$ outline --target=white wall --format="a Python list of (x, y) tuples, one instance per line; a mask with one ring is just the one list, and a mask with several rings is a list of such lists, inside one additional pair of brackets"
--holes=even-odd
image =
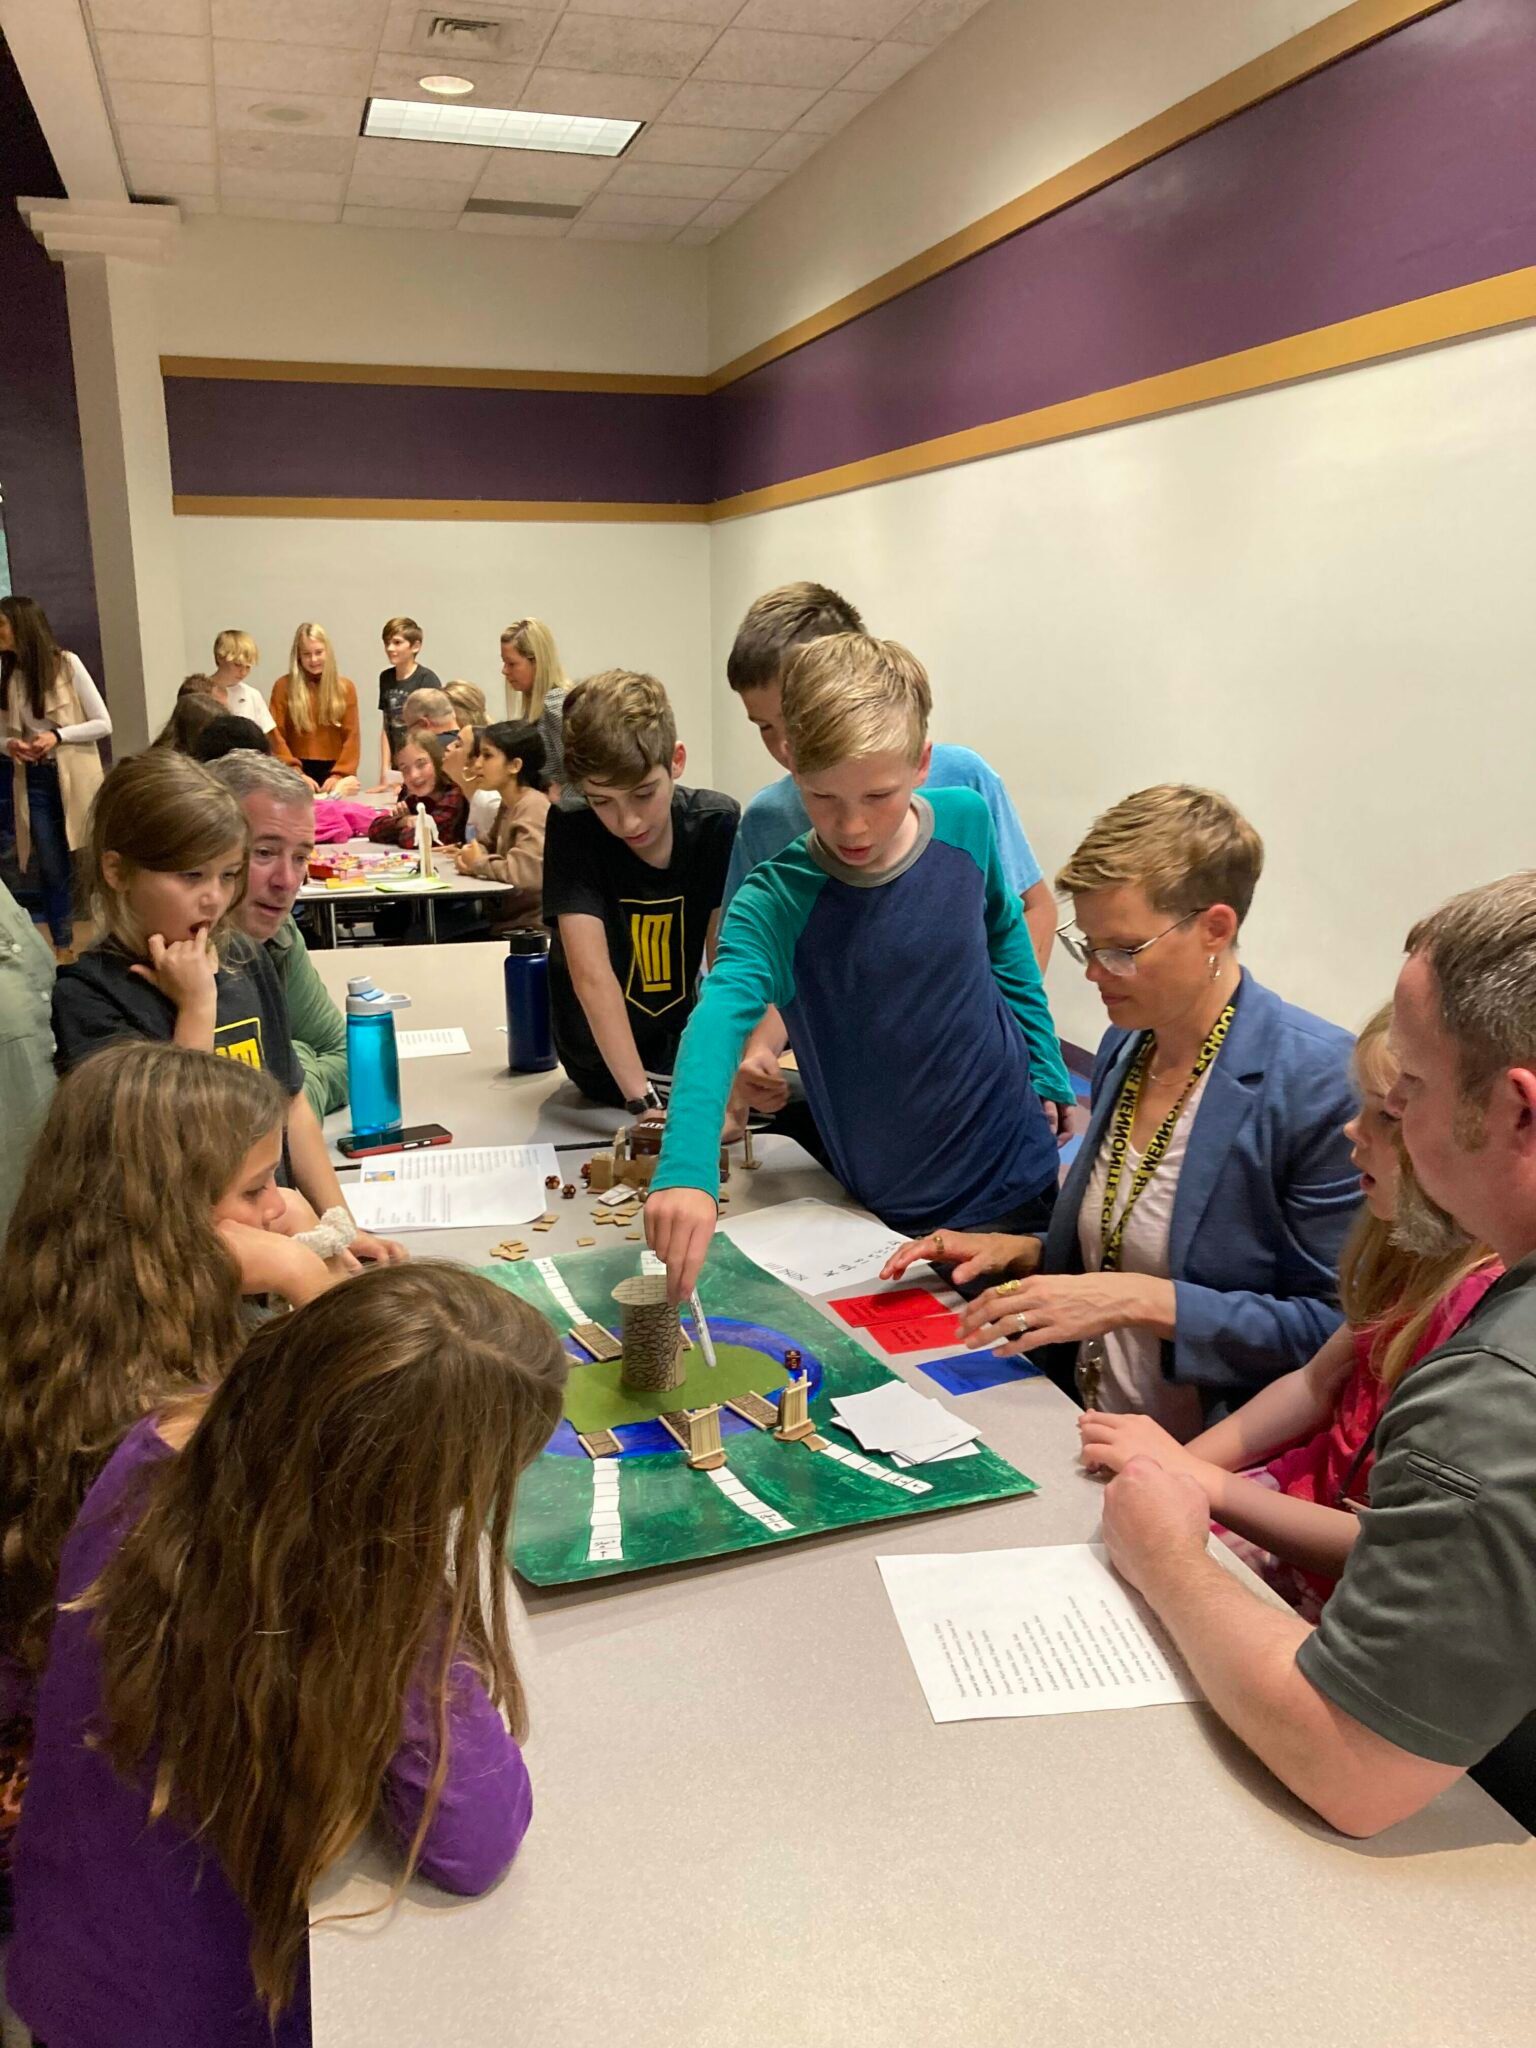
[(710, 271), (711, 362), (723, 364), (1021, 194), (1338, 9), (1339, 0), (1053, 0), (994, 0), (712, 245)]
[[(908, 641), (934, 673), (937, 736), (974, 745), (1004, 774), (1047, 874), (1059, 866), (1096, 812), (1136, 787), (1171, 778), (1223, 788), (1262, 831), (1269, 854), (1245, 949), (1254, 971), (1290, 998), (1354, 1027), (1389, 993), (1408, 923), (1450, 893), (1532, 862), (1530, 537), (1536, 530), (1536, 332), (1526, 330), (714, 528), (715, 674), (747, 602), (779, 581), (814, 576), (846, 591), (875, 630)], [(766, 779), (767, 760), (743, 717), (717, 712), (715, 767), (721, 786), (743, 795)], [(1095, 1044), (1103, 1015), (1079, 973), (1057, 955), (1048, 983), (1062, 1033)]]
[(696, 375), (706, 370), (706, 250), (653, 244), (550, 241), (496, 233), (411, 231), (195, 216), (187, 219), (173, 260), (160, 275), (161, 353), (262, 359)]
[(418, 619), (427, 634), (422, 658), (446, 681), (458, 676), (481, 685), (496, 715), (505, 715), (499, 660), (499, 632), (513, 618), (531, 614), (550, 622), (573, 679), (616, 663), (652, 671), (667, 685), (690, 756), (689, 780), (708, 781), (710, 744), (708, 529), (696, 526), (182, 518), (175, 522), (186, 626), (188, 671), (208, 667), (214, 634), (226, 626), (246, 627), (257, 638), (263, 660), (252, 679), (264, 689), (286, 668), (293, 631), (301, 619), (316, 618), (330, 631), (342, 668), (360, 687), (365, 781), (378, 761), (377, 677), (383, 663), (379, 629), (387, 615), (403, 612)]

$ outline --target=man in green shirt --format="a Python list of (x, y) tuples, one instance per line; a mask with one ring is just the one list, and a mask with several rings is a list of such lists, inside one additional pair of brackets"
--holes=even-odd
[(53, 1039), (50, 1018), (55, 967), (52, 953), (41, 933), (0, 882), (0, 1127), (5, 1135), (0, 1146), (0, 1239), (7, 1228), (22, 1182), (31, 1146), (48, 1108), (54, 1084)]
[(1389, 1102), (1428, 1204), (1419, 1228), (1454, 1240), (1456, 1231), (1492, 1247), (1507, 1271), (1449, 1343), (1414, 1367), (1394, 1392), (1378, 1428), (1369, 1502), (1345, 1574), (1316, 1627), (1267, 1606), (1207, 1555), (1208, 1503), (1194, 1479), (1135, 1457), (1105, 1491), (1104, 1534), (1112, 1560), (1163, 1619), (1214, 1709), (1285, 1784), (1341, 1832), (1367, 1837), (1414, 1813), (1469, 1771), (1528, 1829), (1536, 1828), (1536, 872), (1522, 873), (1460, 896), (1413, 928), (1395, 994), (1392, 1045), (1401, 1073)]
[(283, 986), (292, 1039), (303, 1070), (303, 1090), (318, 1119), (345, 1105), (347, 1098), (345, 1019), (319, 977), (291, 913), (314, 850), (314, 798), (297, 771), (256, 752), (242, 749), (210, 764), (210, 769), (239, 800), (252, 834), (248, 890), (235, 916), (248, 935), (264, 946)]

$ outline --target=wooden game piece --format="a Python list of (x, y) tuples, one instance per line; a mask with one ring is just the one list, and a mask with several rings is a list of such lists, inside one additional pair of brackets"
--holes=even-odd
[(574, 1183), (567, 1183), (562, 1186), (561, 1191), (562, 1199), (569, 1201), (575, 1199), (576, 1189)]
[(592, 1162), (588, 1160), (581, 1163), (579, 1174), (581, 1180), (584, 1185), (590, 1183), (592, 1175)]
[(765, 1430), (773, 1427), (778, 1419), (778, 1411), (774, 1404), (758, 1394), (748, 1391), (729, 1398), (723, 1404), (754, 1427)]
[(686, 1437), (687, 1463), (691, 1469), (705, 1471), (717, 1469), (726, 1462), (720, 1434), (720, 1409), (717, 1403), (687, 1412), (686, 1418)]
[(762, 1163), (755, 1157), (753, 1134), (751, 1129), (749, 1125), (743, 1131), (743, 1166), (746, 1171), (756, 1171)]
[(796, 1348), (788, 1348), (785, 1353), (784, 1360), (785, 1369), (792, 1380), (801, 1373), (803, 1363), (802, 1353)]
[(588, 1189), (594, 1194), (605, 1191), (613, 1185), (613, 1163), (610, 1155), (600, 1155), (587, 1163), (586, 1174)]
[(664, 1412), (658, 1419), (680, 1448), (686, 1451), (689, 1447), (688, 1423), (689, 1419), (688, 1411), (684, 1410)]
[(628, 1391), (657, 1392), (681, 1385), (686, 1376), (682, 1360), (677, 1310), (668, 1303), (666, 1274), (635, 1274), (613, 1289), (613, 1298), (621, 1307), (623, 1363), (619, 1382)]
[(627, 1239), (631, 1242), (641, 1242), (641, 1232), (636, 1231), (627, 1233)]
[(781, 1442), (795, 1442), (814, 1434), (814, 1425), (808, 1415), (808, 1382), (803, 1376), (792, 1381), (783, 1389), (780, 1399), (778, 1424), (773, 1433)]
[(613, 1432), (605, 1430), (582, 1434), (578, 1433), (578, 1442), (585, 1453), (593, 1460), (620, 1455), (622, 1447)]
[(545, 1189), (556, 1190), (562, 1185), (558, 1172), (546, 1176), (544, 1182)]
[(622, 1347), (618, 1340), (605, 1328), (592, 1322), (582, 1322), (573, 1326), (570, 1335), (596, 1362), (607, 1362), (622, 1357)]
[(540, 1234), (545, 1233), (554, 1227), (553, 1220), (549, 1221), (543, 1221), (535, 1223), (532, 1227), (535, 1232)]
[(595, 1238), (588, 1236), (583, 1237), (578, 1237), (577, 1242), (578, 1248), (587, 1248), (595, 1245)]
[(827, 1440), (814, 1433), (799, 1440), (808, 1451), (818, 1452), (823, 1451), (827, 1448)]

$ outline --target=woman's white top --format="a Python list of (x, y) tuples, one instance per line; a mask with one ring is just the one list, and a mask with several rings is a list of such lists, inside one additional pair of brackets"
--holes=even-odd
[(225, 692), (226, 708), (230, 714), (247, 718), (257, 724), (264, 733), (274, 731), (275, 724), (266, 701), (258, 689), (248, 683), (235, 683), (227, 686)]
[[(63, 657), (84, 715), (82, 721), (57, 729), (60, 742), (94, 742), (111, 735), (113, 725), (105, 703), (85, 666), (73, 652), (64, 651)], [(9, 711), (12, 724), (19, 726), (23, 734), (36, 734), (50, 729), (49, 721), (31, 712), (25, 678), (19, 669), (13, 669), (9, 686)]]
[[(1152, 1330), (1132, 1327), (1115, 1330), (1098, 1340), (1105, 1352), (1098, 1405), (1106, 1412), (1148, 1414), (1182, 1443), (1205, 1427), (1197, 1389), (1167, 1380), (1161, 1368), (1162, 1341)], [(1131, 1211), (1121, 1246), (1120, 1270), (1169, 1279), (1169, 1243), (1174, 1204), (1189, 1137), (1211, 1068), (1197, 1081), (1172, 1133), (1167, 1150)], [(1109, 1170), (1110, 1132), (1108, 1126), (1078, 1214), (1078, 1240), (1085, 1272), (1098, 1271), (1102, 1254), (1102, 1207)], [(1143, 1154), (1130, 1143), (1123, 1165), (1110, 1227), (1124, 1211)]]
[(468, 812), (468, 835), (478, 842), (488, 841), (502, 802), (501, 795), (497, 792), (479, 791), (470, 798)]

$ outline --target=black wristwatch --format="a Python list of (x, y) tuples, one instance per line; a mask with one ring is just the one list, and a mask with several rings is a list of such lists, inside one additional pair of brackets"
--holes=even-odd
[(662, 1101), (654, 1087), (648, 1086), (642, 1095), (633, 1099), (626, 1099), (624, 1105), (626, 1112), (634, 1116), (639, 1116), (662, 1107)]

